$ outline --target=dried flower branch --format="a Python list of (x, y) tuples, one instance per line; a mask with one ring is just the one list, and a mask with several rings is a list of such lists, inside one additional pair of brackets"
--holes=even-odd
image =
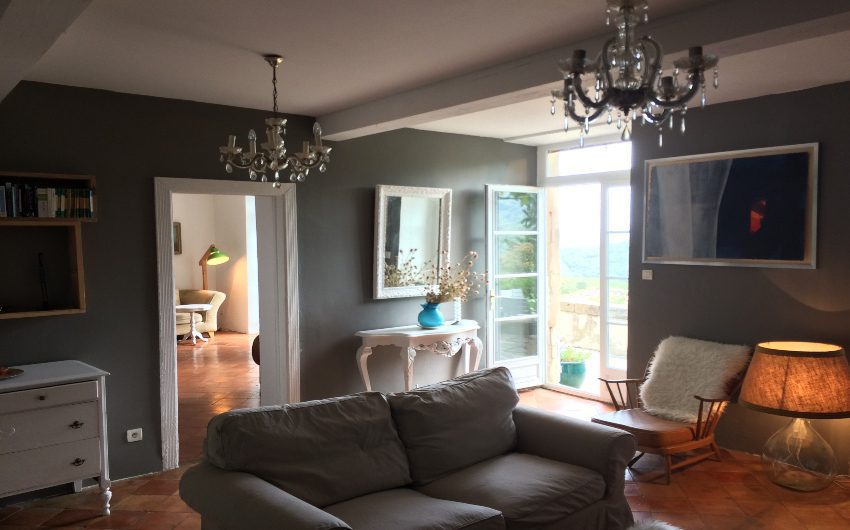
[[(469, 251), (461, 262), (456, 263), (454, 267), (446, 260), (444, 266), (437, 266), (431, 262), (426, 263), (426, 269), (424, 274), (425, 284), (430, 286), (425, 294), (426, 302), (431, 303), (443, 303), (457, 298), (465, 302), (470, 294), (478, 294), (478, 290), (482, 285), (486, 285), (486, 273), (478, 273), (471, 270), (478, 257), (477, 252)], [(443, 252), (444, 256), (447, 256), (447, 252)]]

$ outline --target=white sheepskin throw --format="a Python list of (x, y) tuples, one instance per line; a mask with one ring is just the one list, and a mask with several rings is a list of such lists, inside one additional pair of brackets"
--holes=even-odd
[(661, 521), (650, 521), (637, 524), (629, 528), (628, 530), (682, 530), (677, 527)]
[(671, 420), (696, 422), (700, 402), (693, 397), (697, 395), (706, 398), (722, 398), (727, 396), (729, 383), (747, 366), (752, 349), (748, 346), (723, 344), (681, 337), (668, 337), (660, 343), (654, 355), (649, 371), (649, 376), (641, 388), (640, 394), (645, 410), (653, 415)]

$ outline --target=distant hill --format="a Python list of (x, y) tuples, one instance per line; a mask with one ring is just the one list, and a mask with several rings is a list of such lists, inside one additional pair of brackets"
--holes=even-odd
[[(561, 249), (560, 255), (561, 271), (562, 276), (589, 277), (599, 277), (600, 264), (598, 247), (571, 247)], [(627, 241), (609, 246), (609, 264), (615, 264), (614, 268), (608, 271), (610, 276), (621, 277), (628, 277), (628, 265), (629, 245)]]

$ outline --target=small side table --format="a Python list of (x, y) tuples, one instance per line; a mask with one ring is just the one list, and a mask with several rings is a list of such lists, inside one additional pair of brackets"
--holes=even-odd
[(398, 346), (402, 358), (405, 362), (404, 374), (405, 390), (413, 389), (413, 367), (417, 351), (427, 351), (448, 357), (452, 357), (462, 350), (464, 356), (459, 368), (459, 373), (467, 373), (477, 367), (481, 357), (482, 343), (477, 334), (479, 327), (478, 322), (471, 320), (462, 320), (455, 324), (449, 324), (433, 329), (424, 329), (416, 325), (360, 331), (354, 334), (362, 339), (362, 346), (357, 350), (356, 358), (360, 374), (367, 390), (372, 390), (366, 362), (375, 346)]
[(184, 304), (182, 305), (176, 305), (176, 313), (188, 313), (190, 320), (190, 329), (181, 340), (186, 340), (191, 339), (193, 345), (196, 344), (196, 339), (199, 338), (205, 342), (209, 341), (197, 330), (194, 317), (195, 313), (208, 311), (212, 308), (212, 304)]

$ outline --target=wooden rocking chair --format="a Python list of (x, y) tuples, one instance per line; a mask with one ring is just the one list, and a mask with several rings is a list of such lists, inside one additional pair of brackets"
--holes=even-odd
[[(739, 388), (749, 361), (751, 349), (679, 337), (670, 337), (662, 342), (647, 365), (643, 379), (600, 380), (605, 383), (616, 410), (593, 418), (593, 422), (627, 431), (636, 437), (638, 454), (627, 464), (630, 469), (645, 453), (658, 454), (664, 457), (666, 481), (669, 485), (673, 470), (694, 464), (711, 457), (720, 460), (720, 453), (714, 437), (715, 429), (731, 397)], [(710, 389), (716, 394), (708, 397), (681, 394), (682, 402), (678, 410), (649, 407), (643, 401), (649, 384), (661, 388), (668, 384), (671, 376), (689, 383), (689, 378), (694, 379), (692, 388), (700, 388), (700, 392)], [(695, 380), (693, 371), (686, 368), (692, 363), (715, 362), (723, 365), (717, 367), (715, 381), (707, 381), (702, 372)], [(674, 456), (683, 456), (674, 463)], [(688, 353), (680, 356), (681, 350)]]

